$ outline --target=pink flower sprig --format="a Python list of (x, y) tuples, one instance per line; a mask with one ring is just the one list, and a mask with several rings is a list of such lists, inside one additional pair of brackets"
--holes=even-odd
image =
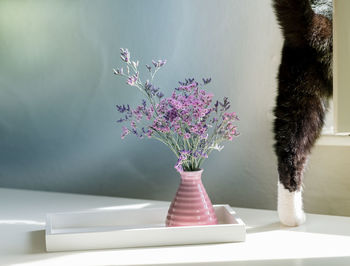
[(202, 87), (210, 82), (212, 78), (202, 79), (202, 84), (192, 79), (187, 79), (183, 82), (179, 82), (180, 86), (175, 89), (170, 97), (165, 97), (161, 90), (152, 84), (155, 74), (166, 64), (166, 60), (152, 60), (152, 65), (145, 65), (148, 71), (151, 79), (144, 82), (141, 81), (138, 68), (140, 62), (136, 61), (132, 61), (128, 49), (121, 48), (121, 59), (126, 65), (126, 73), (122, 68), (113, 70), (115, 74), (126, 78), (126, 81), (129, 86), (137, 87), (143, 94), (146, 98), (140, 105), (133, 109), (128, 105), (117, 105), (117, 110), (123, 115), (117, 122), (129, 123), (129, 126), (123, 126), (121, 138), (124, 138), (131, 133), (140, 138), (144, 137), (157, 139), (169, 147), (174, 153), (178, 159), (175, 167), (177, 171), (194, 171), (200, 169), (202, 163), (213, 150), (222, 150), (221, 143), (225, 141), (232, 141), (235, 137), (239, 135), (235, 121), (239, 120), (235, 112), (228, 112), (230, 105), (227, 96), (221, 101), (213, 102), (213, 94), (206, 92)]

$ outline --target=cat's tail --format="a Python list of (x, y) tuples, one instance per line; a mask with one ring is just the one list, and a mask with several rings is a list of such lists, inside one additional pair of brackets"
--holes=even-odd
[(306, 44), (306, 40), (307, 30), (314, 15), (314, 13), (311, 7), (310, 0), (273, 0), (273, 6), (275, 10), (276, 16), (283, 33), (286, 43), (291, 46), (302, 46)]

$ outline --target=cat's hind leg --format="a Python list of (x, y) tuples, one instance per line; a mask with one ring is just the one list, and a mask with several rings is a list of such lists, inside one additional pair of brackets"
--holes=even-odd
[(320, 100), (316, 97), (308, 97), (305, 99), (310, 100), (300, 107), (295, 103), (290, 113), (284, 111), (282, 102), (275, 110), (276, 118), (274, 126), (275, 136), (275, 150), (278, 160), (278, 172), (279, 176), (278, 189), (278, 212), (281, 223), (290, 226), (297, 226), (305, 222), (305, 215), (303, 210), (302, 193), (302, 188), (303, 176), (308, 157), (312, 148), (322, 129), (325, 110)]
[(278, 185), (278, 198), (277, 207), (279, 218), (282, 224), (289, 226), (298, 226), (305, 222), (305, 215), (303, 210), (302, 189), (303, 175), (308, 156), (310, 153), (310, 149), (318, 135), (319, 125), (315, 122), (319, 119), (310, 119), (318, 112), (311, 108), (302, 110), (299, 116), (292, 116), (281, 109), (277, 107), (275, 111), (276, 117), (274, 126), (275, 134), (275, 150), (278, 161), (278, 172), (279, 176)]
[(306, 219), (303, 209), (302, 194), (302, 190), (299, 190), (291, 192), (287, 189), (278, 181), (278, 212), (279, 218), (281, 223), (288, 226), (298, 226), (304, 223)]
[(302, 156), (300, 157), (293, 153), (289, 153), (287, 157), (281, 158), (279, 160), (279, 166), (278, 168), (280, 177), (278, 183), (278, 212), (279, 218), (282, 224), (289, 226), (299, 226), (305, 222), (305, 214), (303, 210), (302, 187), (302, 178), (303, 172), (306, 162), (306, 156)]

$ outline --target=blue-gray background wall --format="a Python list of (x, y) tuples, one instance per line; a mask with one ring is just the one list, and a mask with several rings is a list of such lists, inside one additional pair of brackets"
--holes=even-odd
[[(124, 103), (137, 104), (142, 100), (137, 90), (125, 85), (125, 81), (113, 75), (112, 69), (121, 65), (119, 57), (119, 47), (128, 47), (135, 59), (139, 59), (143, 65), (154, 59), (167, 59), (168, 63), (158, 74), (156, 82), (166, 94), (170, 93), (179, 80), (189, 77), (212, 77), (212, 82), (208, 89), (218, 97), (228, 96), (232, 102), (232, 109), (237, 112), (242, 122), (238, 123), (241, 136), (225, 146), (224, 150), (211, 156), (205, 164), (204, 182), (213, 201), (237, 206), (274, 209), (276, 204), (276, 160), (272, 150), (273, 140), (271, 131), (272, 115), (276, 86), (275, 78), (279, 63), (282, 40), (269, 0), (228, 0), (212, 1), (206, 0), (140, 1), (31, 1), (1, 0), (0, 7), (0, 186), (31, 189), (165, 200), (171, 200), (176, 190), (179, 178), (173, 167), (176, 159), (166, 147), (154, 140), (138, 140), (132, 137), (120, 140), (120, 125), (115, 122), (119, 117), (114, 105)], [(327, 181), (336, 167), (341, 185), (330, 193), (310, 191), (306, 199), (306, 211), (337, 214), (350, 214), (350, 200), (346, 190), (339, 194), (339, 189), (350, 186), (344, 177), (349, 171), (342, 167), (347, 163), (338, 150), (318, 146), (311, 161), (306, 190), (313, 179), (320, 178)], [(325, 155), (331, 152), (340, 158), (331, 165)], [(344, 200), (340, 206), (330, 202)]]

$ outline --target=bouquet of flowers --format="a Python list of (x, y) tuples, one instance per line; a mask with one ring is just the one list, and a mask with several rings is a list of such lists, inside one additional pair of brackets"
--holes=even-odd
[(202, 87), (211, 82), (211, 78), (205, 79), (203, 77), (202, 82), (198, 82), (192, 78), (187, 79), (183, 82), (179, 82), (179, 86), (175, 88), (170, 97), (165, 97), (163, 93), (152, 83), (157, 72), (166, 64), (166, 60), (152, 60), (152, 65), (146, 65), (146, 68), (150, 75), (150, 79), (144, 82), (140, 80), (139, 61), (132, 61), (128, 49), (121, 48), (121, 60), (127, 65), (123, 68), (114, 69), (115, 74), (125, 78), (128, 85), (137, 88), (145, 97), (140, 105), (135, 108), (131, 108), (129, 104), (116, 106), (122, 117), (116, 122), (128, 124), (122, 127), (121, 139), (130, 134), (133, 134), (139, 138), (153, 138), (158, 140), (166, 145), (171, 149), (178, 159), (175, 167), (177, 171), (196, 171), (200, 170), (202, 163), (214, 149), (219, 151), (223, 149), (221, 143), (227, 140), (232, 141), (234, 137), (238, 136), (237, 126), (233, 124), (238, 118), (235, 112), (227, 112), (230, 108), (230, 103), (227, 97), (224, 97), (223, 101), (217, 101), (213, 102), (213, 94), (206, 92)]

